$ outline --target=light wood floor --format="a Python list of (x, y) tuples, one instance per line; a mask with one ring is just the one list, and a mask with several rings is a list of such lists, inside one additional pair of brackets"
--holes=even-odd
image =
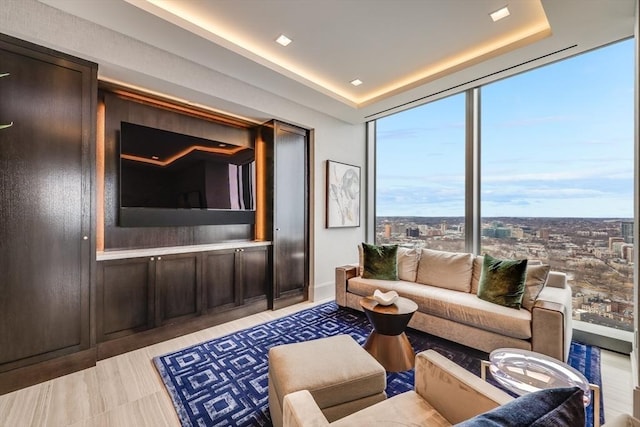
[[(74, 426), (143, 427), (180, 426), (171, 401), (151, 361), (154, 356), (160, 355), (262, 323), (317, 304), (313, 303), (302, 303), (278, 311), (261, 313), (104, 360), (98, 362), (97, 366), (11, 393), (0, 396), (0, 427), (38, 426)], [(608, 419), (622, 412), (631, 412), (631, 368), (629, 357), (615, 353), (602, 351), (602, 366), (605, 415)]]

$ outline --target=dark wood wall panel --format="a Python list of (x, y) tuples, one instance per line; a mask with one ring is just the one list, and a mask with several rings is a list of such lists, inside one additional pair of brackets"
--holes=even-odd
[(253, 147), (254, 143), (251, 129), (219, 123), (161, 108), (132, 100), (107, 90), (101, 90), (99, 98), (105, 105), (105, 167), (104, 242), (105, 250), (126, 249), (204, 244), (254, 239), (254, 225), (224, 225), (165, 227), (118, 227), (119, 187), (118, 177), (119, 163), (119, 136), (120, 122), (124, 121), (233, 144)]
[[(10, 73), (0, 79), (0, 124), (13, 122), (13, 126), (0, 131), (0, 393), (19, 385), (30, 385), (32, 378), (50, 378), (59, 374), (48, 369), (56, 364), (40, 363), (89, 349), (92, 345), (90, 300), (95, 254), (92, 191), (94, 165), (95, 105), (97, 90), (97, 65), (92, 63), (0, 34), (0, 73)], [(18, 376), (10, 373), (24, 367)]]

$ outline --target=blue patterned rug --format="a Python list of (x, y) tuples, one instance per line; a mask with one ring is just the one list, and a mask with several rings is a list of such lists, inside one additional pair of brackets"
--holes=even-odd
[[(333, 301), (291, 315), (153, 359), (171, 397), (183, 427), (232, 426), (271, 426), (268, 408), (268, 349), (274, 346), (342, 334), (349, 334), (362, 345), (371, 330), (371, 326), (363, 313), (349, 309), (339, 308)], [(488, 360), (488, 355), (483, 352), (409, 328), (407, 334), (416, 352), (432, 348), (475, 374), (480, 376), (480, 360)], [(570, 364), (583, 373), (592, 383), (601, 384), (600, 371), (600, 348), (573, 342), (570, 354)], [(413, 370), (399, 373), (387, 373), (387, 391), (388, 397), (413, 389), (414, 379)], [(592, 411), (590, 406), (587, 410), (588, 425), (592, 425)], [(602, 410), (599, 418), (604, 422)]]

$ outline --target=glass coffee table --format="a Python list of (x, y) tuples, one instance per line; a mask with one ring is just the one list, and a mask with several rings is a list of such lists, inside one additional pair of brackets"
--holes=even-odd
[(514, 348), (500, 348), (490, 352), (489, 361), (482, 361), (481, 377), (486, 380), (486, 370), (488, 366), (492, 375), (498, 383), (508, 390), (520, 396), (539, 390), (551, 388), (576, 386), (582, 389), (584, 394), (583, 398), (585, 408), (593, 402), (594, 426), (598, 427), (600, 419), (600, 391), (599, 386), (589, 383), (585, 376), (574, 368), (559, 360), (537, 352)]

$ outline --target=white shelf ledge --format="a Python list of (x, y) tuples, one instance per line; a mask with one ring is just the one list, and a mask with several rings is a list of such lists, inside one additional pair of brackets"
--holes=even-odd
[(102, 251), (96, 252), (96, 260), (101, 261), (122, 259), (163, 255), (220, 250), (239, 248), (257, 247), (264, 246), (269, 246), (273, 243), (269, 241), (239, 241), (237, 242), (231, 242), (212, 244), (182, 246), (164, 247), (137, 249)]

